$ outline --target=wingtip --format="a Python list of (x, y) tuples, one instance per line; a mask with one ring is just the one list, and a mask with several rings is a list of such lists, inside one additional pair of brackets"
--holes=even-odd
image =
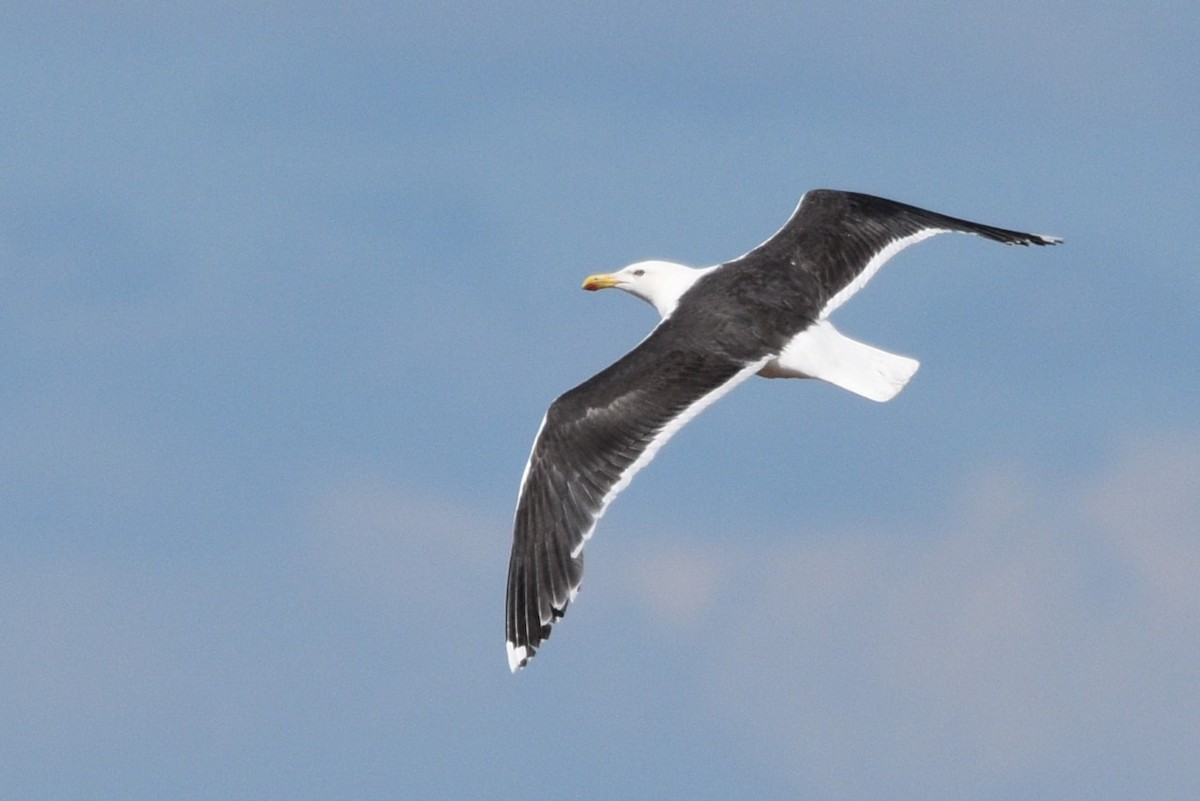
[(530, 657), (528, 650), (525, 646), (516, 646), (510, 641), (506, 642), (507, 655), (510, 672), (514, 674), (526, 665)]
[(1055, 236), (1017, 232), (1011, 232), (1010, 238), (1002, 239), (998, 240), (1007, 245), (1012, 245), (1027, 246), (1031, 245), (1042, 246), (1053, 246), (1063, 243), (1063, 238)]

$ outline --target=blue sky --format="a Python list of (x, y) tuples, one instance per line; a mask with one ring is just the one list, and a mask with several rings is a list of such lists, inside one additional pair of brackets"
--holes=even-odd
[[(27, 799), (576, 797), (1021, 799), (1196, 798), (1200, 747), (1200, 438), (1198, 198), (1200, 21), (1187, 3), (759, 4), (752, 10), (706, 3), (342, 5), (12, 3), (0, 15), (0, 488), (0, 796)], [(835, 318), (844, 333), (923, 360), (921, 372), (894, 402), (881, 406), (812, 382), (749, 382), (682, 432), (612, 507), (591, 543), (582, 595), (529, 669), (510, 677), (502, 644), (504, 586), (514, 492), (546, 403), (627, 351), (654, 324), (653, 310), (624, 296), (579, 292), (583, 276), (647, 257), (709, 265), (741, 254), (778, 228), (804, 190), (818, 185), (871, 192), (996, 225), (1064, 236), (1055, 250), (1004, 248), (970, 237), (940, 237), (903, 253)]]

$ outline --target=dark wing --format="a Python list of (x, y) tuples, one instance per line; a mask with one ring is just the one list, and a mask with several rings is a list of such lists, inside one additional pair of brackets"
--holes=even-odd
[(938, 233), (957, 232), (979, 235), (1008, 245), (1053, 245), (1062, 241), (1058, 238), (1009, 230), (972, 222), (866, 194), (821, 189), (806, 192), (788, 222), (767, 241), (731, 264), (789, 264), (811, 276), (824, 294), (819, 318), (824, 318), (861, 288), (887, 260), (906, 247)]
[(608, 504), (669, 438), (699, 412), (758, 370), (765, 360), (748, 363), (689, 344), (671, 320), (665, 320), (631, 352), (600, 373), (556, 399), (549, 408), (537, 436), (522, 481), (516, 512), (507, 588), (506, 629), (509, 664), (514, 672), (527, 663), (576, 593), (582, 576), (582, 548)]

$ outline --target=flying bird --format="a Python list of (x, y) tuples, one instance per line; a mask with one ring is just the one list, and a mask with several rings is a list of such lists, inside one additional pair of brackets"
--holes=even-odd
[(1062, 239), (983, 225), (870, 195), (822, 189), (805, 192), (787, 223), (767, 241), (735, 260), (699, 269), (664, 261), (640, 261), (612, 274), (591, 275), (583, 282), (583, 289), (619, 288), (653, 305), (662, 318), (649, 335), (621, 359), (553, 401), (542, 420), (520, 482), (507, 584), (506, 633), (508, 664), (514, 673), (528, 663), (579, 590), (583, 568), (582, 549), (607, 507), (676, 431), (749, 377), (819, 379), (879, 403), (893, 398), (920, 366), (917, 360), (884, 351), (841, 334), (828, 317), (867, 283), (880, 267), (901, 250), (933, 235), (949, 232), (973, 234), (1009, 245), (1055, 245)]

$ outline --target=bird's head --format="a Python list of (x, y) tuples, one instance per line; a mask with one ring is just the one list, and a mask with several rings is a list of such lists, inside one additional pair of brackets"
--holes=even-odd
[(675, 308), (680, 298), (705, 271), (666, 261), (642, 261), (630, 265), (615, 273), (590, 275), (583, 283), (583, 288), (590, 291), (608, 288), (619, 288), (653, 305), (662, 317), (668, 316)]

